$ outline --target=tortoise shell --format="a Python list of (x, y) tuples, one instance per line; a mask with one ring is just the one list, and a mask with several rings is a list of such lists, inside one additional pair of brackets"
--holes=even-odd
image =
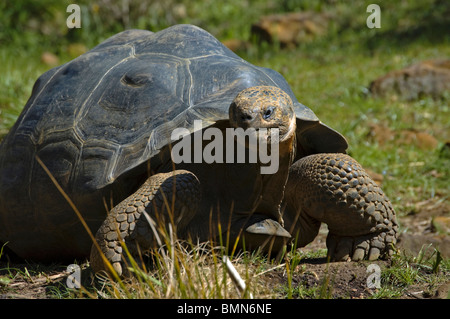
[(277, 71), (252, 65), (236, 55), (206, 31), (191, 25), (177, 25), (155, 33), (142, 30), (128, 30), (115, 35), (76, 59), (46, 72), (36, 81), (29, 99), (17, 121), (0, 145), (0, 240), (21, 257), (39, 260), (51, 260), (87, 256), (92, 242), (71, 206), (37, 160), (38, 157), (81, 213), (94, 234), (110, 208), (135, 191), (158, 165), (157, 156), (170, 142), (170, 133), (174, 128), (183, 127), (193, 131), (193, 120), (202, 120), (205, 127), (228, 118), (228, 109), (235, 96), (245, 88), (260, 85), (278, 86), (292, 98), (297, 118), (297, 138), (301, 155), (319, 152), (344, 152), (347, 146), (345, 139), (339, 134), (320, 122), (311, 110), (298, 102), (284, 78)]

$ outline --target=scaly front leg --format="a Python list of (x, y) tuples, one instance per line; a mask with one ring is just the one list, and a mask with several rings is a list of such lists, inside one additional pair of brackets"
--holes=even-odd
[[(124, 264), (126, 259), (125, 254), (122, 250), (121, 241), (125, 243), (132, 256), (138, 256), (138, 251), (145, 251), (157, 246), (155, 232), (163, 232), (168, 223), (173, 224), (177, 235), (183, 234), (186, 227), (197, 211), (200, 200), (200, 184), (195, 175), (185, 170), (177, 170), (169, 173), (160, 173), (152, 176), (133, 194), (113, 208), (96, 234), (96, 240), (102, 252), (119, 276), (125, 274)], [(107, 270), (100, 252), (94, 244), (91, 250), (90, 262), (94, 272)], [(148, 223), (154, 222), (153, 229)]]
[(285, 227), (295, 238), (299, 247), (303, 246), (312, 241), (318, 233), (321, 222), (327, 223), (329, 230), (327, 240), (328, 256), (333, 260), (359, 260), (366, 259), (373, 260), (390, 256), (393, 252), (396, 241), (398, 227), (394, 210), (389, 200), (384, 194), (379, 186), (369, 177), (360, 164), (348, 155), (336, 153), (316, 154), (302, 158), (292, 165), (285, 193), (286, 209), (284, 215)]

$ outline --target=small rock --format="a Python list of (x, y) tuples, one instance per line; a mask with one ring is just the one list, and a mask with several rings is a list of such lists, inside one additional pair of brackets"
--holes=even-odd
[(435, 216), (437, 217), (433, 217), (431, 223), (432, 229), (434, 229), (437, 233), (442, 234), (450, 235), (450, 216)]
[(251, 32), (260, 41), (265, 41), (270, 43), (279, 42), (282, 47), (292, 47), (298, 45), (299, 43), (309, 41), (326, 33), (330, 16), (324, 13), (308, 12), (295, 12), (291, 13), (270, 15), (262, 17), (258, 22), (252, 25)]
[(373, 81), (370, 85), (370, 91), (375, 96), (384, 96), (399, 97), (406, 100), (414, 100), (419, 98), (424, 95), (439, 99), (445, 92), (450, 90), (450, 60), (446, 59), (438, 59), (436, 60), (429, 60), (421, 62), (400, 70), (393, 71)]
[(371, 124), (369, 125), (369, 129), (368, 138), (369, 138), (375, 141), (380, 145), (384, 145), (387, 142), (393, 141), (395, 137), (394, 132), (389, 128), (383, 125), (377, 124)]
[(249, 47), (249, 43), (245, 41), (237, 39), (230, 39), (222, 41), (223, 44), (232, 51), (235, 52), (246, 49)]
[(44, 64), (52, 67), (56, 66), (60, 64), (60, 61), (58, 57), (54, 54), (50, 52), (47, 51), (42, 53), (41, 58), (42, 63), (44, 63)]
[(399, 144), (411, 144), (415, 145), (419, 148), (425, 150), (429, 150), (436, 149), (438, 145), (438, 140), (431, 135), (425, 132), (420, 131), (413, 129), (406, 130), (402, 130), (399, 135)]
[(393, 143), (396, 145), (414, 145), (419, 148), (425, 150), (430, 150), (438, 148), (439, 141), (433, 136), (425, 132), (415, 129), (393, 130), (383, 125), (377, 124), (369, 124), (369, 132), (366, 136), (377, 143), (382, 146), (388, 143)]
[(380, 186), (382, 185), (384, 177), (383, 176), (383, 175), (369, 169), (365, 169), (366, 172), (375, 183)]

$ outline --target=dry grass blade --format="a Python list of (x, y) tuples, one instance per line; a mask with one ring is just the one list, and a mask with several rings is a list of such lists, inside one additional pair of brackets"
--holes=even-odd
[[(246, 289), (247, 289), (245, 281), (243, 280), (236, 269), (233, 265), (230, 260), (227, 256), (223, 256), (223, 261), (225, 264), (228, 272), (231, 277), (232, 280), (241, 294), (241, 296), (244, 296)], [(252, 298), (253, 300), (253, 295), (250, 293), (249, 295), (251, 300)]]

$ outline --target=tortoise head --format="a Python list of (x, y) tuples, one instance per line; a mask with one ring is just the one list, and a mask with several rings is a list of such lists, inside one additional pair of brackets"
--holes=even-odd
[(283, 142), (289, 138), (295, 133), (296, 123), (296, 116), (294, 110), (292, 101), (288, 94), (279, 88), (270, 86), (255, 86), (244, 90), (239, 93), (230, 106), (229, 111), (230, 125), (236, 128), (240, 127), (244, 129), (253, 128), (257, 129), (264, 128), (279, 128), (279, 142)]

